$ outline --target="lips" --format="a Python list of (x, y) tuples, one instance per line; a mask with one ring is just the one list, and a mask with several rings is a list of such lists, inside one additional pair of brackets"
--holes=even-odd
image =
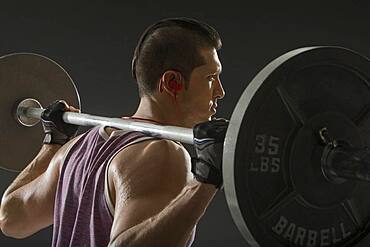
[(211, 107), (212, 110), (215, 111), (217, 110), (217, 104), (213, 104)]

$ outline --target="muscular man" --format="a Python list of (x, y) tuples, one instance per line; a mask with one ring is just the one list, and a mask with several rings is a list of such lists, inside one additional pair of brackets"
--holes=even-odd
[(75, 130), (72, 126), (61, 122), (61, 114), (69, 108), (65, 103), (57, 102), (48, 107), (43, 115), (42, 120), (46, 135), (41, 151), (35, 158), (19, 175), (3, 195), (0, 213), (0, 226), (5, 235), (17, 238), (24, 238), (54, 223), (53, 236), (53, 246), (158, 246), (163, 247), (190, 246), (194, 239), (195, 227), (215, 194), (222, 185), (221, 166), (223, 141), (227, 126), (227, 122), (220, 120), (209, 121), (216, 111), (217, 100), (223, 98), (224, 92), (220, 81), (221, 65), (217, 53), (221, 46), (221, 41), (217, 32), (207, 24), (185, 18), (174, 18), (162, 20), (149, 27), (142, 36), (135, 50), (132, 65), (133, 76), (137, 81), (141, 100), (137, 110), (131, 119), (164, 125), (170, 125), (194, 128), (196, 157), (191, 158), (183, 146), (178, 142), (151, 137), (142, 133), (117, 130), (104, 126), (98, 126), (75, 138), (71, 139)]

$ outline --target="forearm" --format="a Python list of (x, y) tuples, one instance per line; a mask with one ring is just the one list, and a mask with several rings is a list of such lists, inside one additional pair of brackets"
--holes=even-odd
[(51, 160), (55, 154), (61, 146), (59, 145), (43, 145), (40, 151), (37, 155), (20, 173), (7, 189), (3, 196), (3, 200), (7, 198), (10, 194), (23, 186), (29, 183), (46, 171)]
[[(1, 201), (0, 214), (0, 222), (5, 225), (7, 223), (12, 222), (16, 219), (22, 218), (24, 214), (22, 213), (26, 210), (28, 210), (25, 205), (26, 203), (28, 192), (21, 189), (34, 180), (46, 171), (51, 160), (60, 147), (59, 145), (43, 145), (40, 151), (37, 155), (31, 162), (17, 177), (8, 188), (5, 192), (3, 196)], [(17, 220), (14, 222), (19, 222)]]
[(123, 246), (127, 247), (152, 246), (154, 247), (159, 246), (164, 247), (185, 246), (185, 245), (192, 230), (196, 224), (203, 215), (207, 207), (217, 191), (213, 185), (203, 184), (196, 182), (187, 186), (186, 186), (182, 192), (164, 209), (158, 214), (131, 228), (121, 233), (110, 243), (109, 247), (118, 247)]

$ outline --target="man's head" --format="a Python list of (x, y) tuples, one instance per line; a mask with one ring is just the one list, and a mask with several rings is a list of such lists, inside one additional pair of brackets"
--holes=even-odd
[(160, 21), (154, 24), (147, 29), (142, 36), (135, 50), (132, 66), (133, 77), (138, 81), (140, 95), (142, 99), (151, 101), (158, 107), (162, 109), (161, 113), (172, 119), (172, 123), (191, 128), (194, 124), (208, 120), (216, 113), (217, 100), (223, 98), (225, 94), (219, 77), (222, 67), (218, 57), (217, 50), (221, 49), (221, 41), (219, 35), (215, 29), (204, 23), (199, 22), (195, 20), (186, 18), (174, 18)]
[(212, 49), (219, 50), (222, 44), (219, 35), (216, 30), (207, 24), (198, 21), (193, 19), (185, 18), (171, 18), (162, 20), (148, 27), (141, 37), (135, 49), (134, 56), (132, 62), (132, 73), (138, 84), (140, 96), (151, 95), (158, 87), (158, 81), (166, 71), (171, 70), (179, 72), (185, 80), (185, 88), (187, 88), (191, 73), (193, 69), (205, 63), (204, 58), (200, 52), (205, 49)]

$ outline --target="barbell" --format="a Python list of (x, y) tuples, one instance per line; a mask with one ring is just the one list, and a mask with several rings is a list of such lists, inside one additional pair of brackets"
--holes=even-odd
[[(275, 59), (259, 72), (243, 92), (232, 114), (224, 143), (223, 165), (224, 191), (233, 219), (249, 246), (255, 247), (310, 246), (368, 246), (370, 242), (370, 154), (367, 148), (370, 143), (370, 67), (369, 59), (351, 50), (339, 47), (307, 47), (291, 51)], [(0, 167), (10, 170), (21, 170), (37, 153), (42, 142), (43, 130), (38, 122), (43, 111), (42, 107), (57, 99), (65, 99), (69, 104), (81, 108), (79, 96), (73, 81), (65, 70), (55, 62), (43, 56), (29, 53), (19, 53), (0, 57), (0, 86), (2, 90), (0, 101), (1, 130), (0, 143)], [(105, 125), (129, 131), (140, 131), (149, 135), (193, 144), (192, 129), (170, 126), (157, 125), (130, 120), (104, 117), (66, 111), (63, 116), (64, 122), (84, 126)]]

